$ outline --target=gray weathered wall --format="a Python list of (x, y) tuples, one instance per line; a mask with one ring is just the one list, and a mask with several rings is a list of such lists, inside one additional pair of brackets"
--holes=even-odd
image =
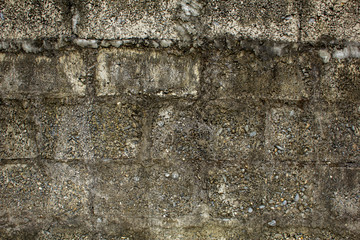
[(360, 3), (356, 0), (163, 0), (88, 0), (0, 0), (0, 239), (357, 239), (360, 233)]

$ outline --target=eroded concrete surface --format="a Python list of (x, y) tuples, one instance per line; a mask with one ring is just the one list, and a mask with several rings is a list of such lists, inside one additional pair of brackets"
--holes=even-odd
[(300, 1), (293, 0), (223, 1), (207, 0), (128, 1), (26, 0), (0, 1), (0, 184), (0, 239), (357, 239), (360, 233), (360, 6), (357, 0), (330, 0)]

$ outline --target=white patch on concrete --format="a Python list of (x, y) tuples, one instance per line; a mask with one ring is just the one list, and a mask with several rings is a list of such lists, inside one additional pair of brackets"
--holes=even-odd
[(37, 56), (35, 60), (37, 64), (40, 64), (46, 62), (51, 62), (51, 59), (45, 56)]
[(330, 53), (325, 49), (321, 49), (323, 50), (319, 50), (319, 55), (322, 59), (324, 63), (328, 63), (330, 61), (331, 57)]
[(190, 16), (199, 16), (200, 14), (201, 4), (200, 4), (196, 1), (190, 1), (184, 0), (186, 1), (181, 1), (180, 4), (181, 8), (185, 15)]
[(336, 50), (333, 55), (334, 58), (339, 59), (343, 59), (348, 58), (350, 54), (349, 55), (349, 50), (347, 48), (340, 50)]
[(0, 62), (4, 61), (6, 55), (2, 53), (0, 53)]
[(282, 45), (276, 45), (271, 49), (274, 54), (278, 56), (281, 56), (283, 52), (284, 47), (287, 45), (284, 44), (280, 44)]
[(170, 107), (161, 109), (159, 112), (159, 116), (163, 118), (165, 120), (166, 120), (170, 119), (173, 114), (173, 108), (171, 105)]
[(71, 84), (73, 92), (79, 95), (85, 95), (86, 85), (84, 79), (86, 75), (85, 65), (81, 56), (79, 53), (69, 53), (60, 57), (59, 62), (58, 70), (63, 71), (67, 77), (67, 81)]
[(97, 88), (97, 94), (98, 96), (111, 95), (115, 95), (116, 93), (116, 89), (115, 84), (112, 80), (109, 75), (109, 68), (108, 68), (106, 59), (109, 54), (109, 51), (101, 51), (97, 59), (98, 64), (96, 72), (96, 77), (98, 81), (99, 84)]
[(336, 50), (333, 54), (333, 57), (337, 59), (354, 58), (360, 58), (360, 52), (358, 47), (356, 46), (349, 46), (345, 48), (340, 50)]
[(76, 39), (75, 38), (74, 43), (77, 45), (81, 47), (88, 48), (98, 48), (98, 41), (96, 40), (79, 39)]
[(30, 53), (37, 53), (41, 51), (41, 49), (34, 46), (29, 42), (25, 41), (23, 42), (22, 43), (22, 47), (25, 52)]
[(0, 42), (0, 49), (6, 49), (10, 47), (9, 43), (5, 42)]
[(77, 34), (77, 25), (80, 20), (80, 15), (78, 10), (76, 9), (72, 9), (74, 13), (72, 14), (74, 14), (72, 20), (72, 29), (73, 33)]
[(173, 40), (161, 40), (160, 43), (161, 47), (165, 47), (163, 48), (170, 47), (171, 46), (173, 42), (171, 41)]
[(118, 47), (117, 48), (121, 46), (123, 43), (123, 41), (121, 40), (114, 40), (109, 43), (114, 47)]

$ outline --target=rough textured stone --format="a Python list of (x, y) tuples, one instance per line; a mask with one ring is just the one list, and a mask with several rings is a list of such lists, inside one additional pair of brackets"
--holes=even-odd
[(360, 68), (359, 70), (360, 60), (358, 59), (333, 59), (329, 64), (322, 67), (321, 82), (321, 87), (322, 95), (325, 100), (334, 102), (341, 101), (351, 101), (360, 102)]
[(63, 224), (66, 226), (78, 226), (82, 227), (84, 226), (91, 227), (90, 218), (90, 193), (89, 195), (90, 188), (93, 184), (93, 177), (87, 166), (81, 163), (47, 163), (47, 173), (51, 178), (49, 183), (50, 191), (49, 200), (47, 207), (50, 217), (58, 224)]
[(205, 199), (205, 196), (201, 182), (202, 174), (201, 166), (197, 164), (190, 164), (183, 161), (161, 161), (145, 169), (147, 174), (148, 184), (148, 192), (147, 190), (149, 215), (152, 219), (152, 225), (164, 226), (169, 225), (180, 227), (194, 226), (205, 220), (200, 217), (202, 213), (202, 204)]
[(25, 231), (30, 235), (35, 234), (37, 229), (39, 229), (46, 219), (47, 215), (45, 210), (47, 205), (48, 195), (50, 190), (48, 177), (44, 170), (33, 162), (25, 164), (9, 164), (0, 166), (0, 190), (1, 194), (0, 205), (0, 222), (1, 220), (0, 232), (10, 236), (15, 232), (14, 236), (21, 235), (17, 232)]
[(38, 148), (36, 142), (36, 130), (32, 116), (31, 111), (29, 108), (29, 102), (25, 101), (0, 101), (0, 139), (1, 137), (0, 146), (0, 159), (10, 159), (29, 158), (33, 158), (38, 156)]
[(48, 38), (66, 36), (71, 35), (71, 15), (69, 2), (56, 0), (43, 1), (27, 0), (26, 1), (20, 0), (13, 0), (9, 1), (1, 1), (0, 4), (1, 13), (0, 22), (0, 28), (2, 29), (0, 37), (1, 40), (8, 39), (33, 39), (46, 37)]
[(241, 1), (195, 0), (138, 1), (81, 0), (0, 0), (0, 147), (0, 239), (274, 239), (358, 239), (360, 226), (359, 216), (360, 102), (359, 77), (359, 0), (245, 0)]
[(352, 239), (347, 237), (346, 237), (336, 234), (335, 234), (330, 231), (321, 231), (314, 229), (304, 229), (300, 230), (291, 229), (284, 231), (274, 231), (267, 234), (263, 234), (266, 239), (302, 239), (306, 240), (317, 239)]
[(359, 11), (360, 5), (359, 1), (353, 0), (325, 1), (327, 0), (317, 0), (313, 1), (303, 1), (302, 9), (301, 34), (301, 40), (312, 42), (324, 40), (325, 41), (333, 40), (360, 41), (360, 28)]
[(126, 164), (119, 162), (101, 162), (94, 166), (95, 181), (93, 191), (94, 213), (96, 229), (106, 235), (110, 236), (129, 237), (138, 234), (144, 238), (146, 235), (146, 228), (148, 213), (148, 204), (147, 191), (143, 191), (147, 188), (148, 179), (143, 167), (135, 164)]
[(248, 107), (241, 103), (219, 102), (212, 102), (206, 106), (188, 105), (188, 106), (180, 104), (176, 105), (165, 105), (160, 108), (154, 120), (153, 125), (151, 138), (152, 142), (151, 157), (157, 159), (167, 159), (171, 158), (186, 161), (211, 160), (225, 160), (247, 159), (256, 155), (256, 150), (261, 156), (261, 150), (264, 145), (264, 128), (265, 116), (261, 114), (261, 105), (251, 104)]
[(205, 144), (207, 147), (207, 160), (217, 161), (230, 160), (237, 161), (249, 159), (253, 159), (255, 161), (263, 157), (265, 124), (264, 106), (260, 103), (249, 100), (248, 103), (224, 101), (214, 102), (205, 106), (202, 112), (203, 120), (210, 131), (209, 141), (208, 139)]
[(353, 163), (351, 162), (359, 163), (360, 149), (360, 109), (358, 105), (340, 104), (334, 105), (324, 105), (322, 111), (317, 113), (317, 121), (321, 131), (322, 144), (321, 145), (318, 152), (321, 153), (321, 159), (319, 160), (337, 163)]
[(35, 106), (41, 110), (36, 113), (36, 121), (40, 131), (37, 135), (41, 156), (48, 159), (66, 160), (73, 159), (85, 159), (100, 158), (104, 159), (135, 158), (138, 151), (141, 135), (142, 115), (142, 111), (136, 103), (128, 103), (124, 100), (113, 101), (106, 103), (100, 101), (92, 104), (84, 100), (73, 100), (65, 101), (48, 99), (44, 102), (36, 103)]
[(234, 229), (227, 227), (223, 228), (219, 227), (215, 224), (207, 224), (202, 227), (183, 228), (169, 229), (154, 229), (154, 235), (157, 236), (157, 239), (165, 240), (176, 239), (207, 239), (211, 240), (222, 239), (245, 239), (249, 236), (244, 229), (238, 228), (239, 229)]
[(99, 51), (97, 71), (97, 96), (112, 95), (118, 95), (127, 92), (133, 94), (137, 94), (141, 93), (162, 96), (197, 96), (199, 81), (199, 60), (193, 55), (179, 55), (155, 51), (121, 50), (106, 50)]
[(285, 57), (276, 57), (275, 52), (280, 50), (286, 46), (278, 46), (276, 51), (275, 47), (264, 49), (264, 59), (261, 58), (262, 54), (256, 55), (246, 51), (242, 51), (238, 53), (232, 53), (216, 52), (207, 58), (205, 64), (205, 83), (209, 85), (211, 91), (206, 93), (213, 97), (215, 96), (220, 98), (227, 99), (231, 98), (236, 99), (247, 97), (254, 97), (293, 100), (298, 100), (310, 98), (311, 94), (311, 82), (303, 76), (300, 66), (307, 60), (306, 56), (289, 55)]
[(268, 39), (280, 41), (297, 41), (299, 29), (299, 16), (296, 1), (281, 1), (277, 2), (259, 1), (257, 3), (250, 1), (245, 1), (241, 2), (235, 1), (190, 1), (184, 0), (142, 2), (123, 3), (106, 1), (101, 2), (97, 0), (79, 4), (79, 10), (76, 16), (77, 27), (76, 30), (79, 35), (84, 38), (105, 38), (109, 39), (124, 38), (150, 38), (182, 40), (188, 41), (197, 37), (213, 37), (225, 34), (235, 35), (237, 37), (241, 37), (261, 39)]
[(136, 102), (130, 103), (120, 99), (106, 102), (98, 102), (92, 107), (90, 115), (90, 131), (93, 148), (93, 154), (95, 158), (107, 159), (132, 158), (136, 158), (139, 150), (139, 144), (142, 134), (141, 132), (142, 124), (143, 111)]
[(36, 104), (35, 103), (37, 124), (40, 130), (37, 135), (37, 139), (40, 153), (43, 158), (50, 159), (64, 160), (73, 159), (88, 159), (93, 156), (92, 152), (89, 119), (89, 108), (84, 102), (76, 103), (66, 103), (65, 101), (48, 99)]
[(88, 240), (92, 239), (93, 235), (85, 230), (81, 229), (72, 228), (64, 227), (58, 226), (60, 227), (57, 227), (41, 231), (37, 236), (36, 239), (39, 240), (55, 239), (58, 240)]
[(332, 220), (327, 222), (328, 226), (332, 228), (339, 233), (348, 233), (350, 239), (356, 238), (357, 232), (359, 228), (359, 222), (358, 220), (360, 208), (358, 203), (359, 199), (359, 191), (360, 183), (359, 168), (353, 168), (349, 167), (345, 168), (341, 167), (335, 167), (331, 168), (327, 167), (322, 167), (319, 172), (321, 179), (320, 185), (321, 189), (321, 196), (319, 197), (319, 201), (322, 205), (323, 212), (325, 212), (330, 215), (325, 217)]
[(57, 96), (76, 95), (81, 96), (85, 95), (86, 85), (85, 79), (86, 79), (85, 65), (81, 55), (77, 52), (73, 52), (65, 52), (54, 56), (48, 55), (18, 54), (4, 54), (0, 53), (1, 72), (0, 79), (0, 96), (10, 98), (21, 97), (25, 95), (29, 95), (34, 96), (38, 95), (53, 96)]
[(279, 107), (275, 106), (271, 106), (267, 114), (266, 125), (266, 151), (272, 158), (282, 160), (307, 161), (314, 161), (314, 152), (316, 152), (316, 147), (320, 137), (311, 107), (308, 104), (303, 106), (285, 106)]
[(289, 41), (293, 42), (298, 41), (299, 23), (299, 14), (297, 2), (292, 0), (288, 1), (269, 1), (265, 0), (253, 1), (249, 0), (241, 1), (219, 1), (215, 0), (213, 1), (204, 1), (204, 12), (206, 27), (208, 28), (207, 35), (213, 37), (218, 35), (229, 34), (239, 37), (258, 39), (269, 39), (277, 41)]
[(180, 104), (176, 105), (165, 104), (158, 109), (156, 115), (152, 124), (151, 137), (152, 144), (150, 153), (152, 158), (157, 159), (176, 159), (190, 161), (195, 161), (202, 160), (206, 157), (207, 145), (210, 135), (210, 130), (206, 124), (202, 121), (197, 112), (191, 110), (197, 109), (197, 107), (190, 104)]
[[(316, 197), (320, 194), (320, 190), (315, 180), (317, 175), (308, 167), (301, 169), (295, 165), (277, 164), (271, 167), (268, 164), (254, 165), (250, 161), (237, 163), (225, 162), (221, 164), (215, 163), (208, 170), (207, 182), (209, 190), (209, 200), (212, 207), (211, 215), (215, 217), (234, 224), (239, 224), (238, 221), (250, 227), (267, 228), (268, 222), (275, 220), (277, 225), (284, 227), (294, 222), (306, 226), (311, 223), (311, 218), (315, 209)], [(320, 220), (318, 226), (322, 226)]]
[(86, 2), (82, 1), (78, 1), (78, 9), (75, 16), (76, 18), (76, 31), (79, 36), (83, 38), (111, 39), (126, 38), (155, 38), (176, 39), (177, 35), (174, 29), (174, 24), (172, 20), (172, 13), (176, 7), (176, 1), (132, 1), (128, 2), (91, 0)]

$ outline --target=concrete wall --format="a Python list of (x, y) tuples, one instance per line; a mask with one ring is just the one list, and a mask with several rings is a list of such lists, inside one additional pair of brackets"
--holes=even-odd
[(117, 0), (88, 0), (0, 0), (0, 239), (356, 239), (360, 234), (360, 3), (356, 0), (246, 0), (242, 1), (190, 0)]

